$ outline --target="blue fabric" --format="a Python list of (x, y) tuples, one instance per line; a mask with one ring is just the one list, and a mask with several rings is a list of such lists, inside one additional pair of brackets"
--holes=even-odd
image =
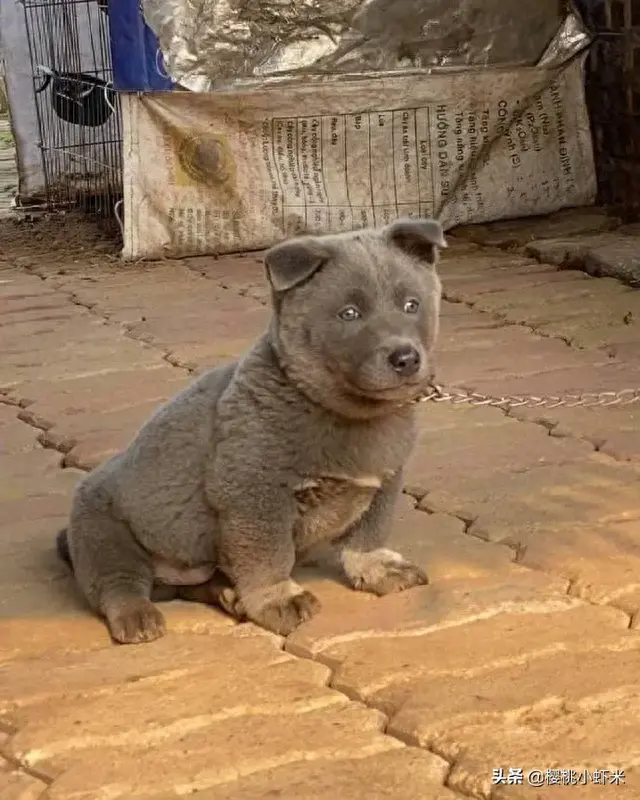
[(139, 0), (108, 0), (108, 10), (114, 89), (122, 91), (165, 91), (175, 88), (175, 83), (167, 74), (163, 55), (160, 49), (158, 39), (145, 21), (141, 5)]

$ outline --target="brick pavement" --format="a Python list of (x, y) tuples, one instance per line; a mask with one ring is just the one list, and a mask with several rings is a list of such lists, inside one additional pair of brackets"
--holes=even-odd
[[(71, 491), (81, 473), (121, 448), (155, 406), (183, 386), (194, 372), (240, 353), (263, 327), (268, 314), (259, 258), (255, 255), (119, 266), (108, 239), (89, 231), (71, 241), (73, 220), (4, 229), (0, 238), (0, 711), (0, 799), (79, 800), (195, 797), (199, 800), (269, 798), (474, 798), (640, 797), (640, 691), (636, 677), (640, 654), (640, 421), (638, 409), (511, 409), (425, 404), (420, 407), (420, 433), (392, 534), (393, 543), (428, 569), (432, 584), (382, 599), (353, 592), (315, 567), (300, 572), (324, 603), (322, 613), (284, 640), (248, 625), (237, 625), (214, 610), (190, 604), (168, 604), (168, 637), (141, 647), (113, 647), (102, 624), (87, 613), (53, 552), (53, 535), (68, 511)], [(439, 360), (440, 380), (494, 394), (640, 387), (639, 297), (628, 286), (542, 262), (523, 252), (533, 239), (610, 235), (615, 224), (593, 211), (496, 231), (460, 231), (441, 265), (446, 297)], [(625, 769), (626, 786), (493, 784), (493, 768), (532, 770), (570, 770)]]

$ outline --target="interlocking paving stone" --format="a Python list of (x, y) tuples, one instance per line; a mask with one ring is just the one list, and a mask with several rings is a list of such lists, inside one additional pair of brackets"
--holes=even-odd
[(418, 495), (448, 486), (459, 486), (463, 490), (469, 480), (512, 472), (519, 472), (549, 464), (564, 464), (584, 459), (592, 453), (593, 447), (587, 442), (550, 437), (544, 426), (525, 424), (506, 417), (500, 410), (458, 405), (424, 403), (420, 409), (419, 436), (406, 471), (405, 483), (409, 491)]
[(635, 287), (640, 286), (640, 236), (617, 234), (601, 234), (600, 236), (582, 237), (575, 239), (555, 239), (533, 242), (525, 248), (525, 253), (543, 261), (575, 269), (580, 269), (591, 276), (614, 278)]
[[(227, 651), (219, 660), (214, 683), (211, 679), (211, 664), (175, 664), (171, 673), (120, 685), (115, 692), (74, 697), (67, 696), (62, 704), (58, 698), (28, 710), (30, 718), (24, 722), (5, 748), (12, 757), (52, 775), (57, 775), (72, 766), (95, 760), (102, 749), (146, 749), (185, 735), (200, 732), (204, 738), (210, 734), (210, 728), (238, 719), (252, 724), (246, 717), (279, 717), (286, 713), (295, 716), (318, 711), (346, 711), (348, 702), (342, 694), (326, 687), (329, 670), (320, 664), (280, 655), (270, 663), (264, 650), (242, 647), (253, 640), (227, 637), (223, 645)], [(188, 681), (183, 671), (188, 667)]]
[[(283, 641), (201, 605), (164, 603), (170, 633), (157, 643), (131, 648), (113, 647), (104, 625), (74, 597), (68, 570), (55, 560), (53, 536), (66, 517), (79, 470), (60, 470), (61, 453), (41, 450), (37, 438), (68, 448), (67, 461), (87, 468), (123, 445), (152, 409), (186, 383), (187, 373), (166, 363), (179, 362), (195, 370), (239, 355), (266, 323), (268, 293), (257, 254), (126, 268), (93, 253), (89, 267), (80, 250), (75, 264), (15, 256), (47, 280), (3, 268), (0, 332), (6, 355), (0, 380), (8, 405), (0, 403), (0, 469), (10, 477), (0, 488), (0, 727), (10, 732), (0, 750), (56, 779), (49, 789), (22, 769), (20, 790), (60, 800), (179, 797), (193, 790), (202, 800), (290, 796), (313, 799), (332, 796), (525, 798), (555, 796), (555, 789), (491, 785), (493, 767), (627, 767), (628, 797), (639, 796), (636, 668), (640, 620), (638, 468), (592, 451), (595, 446), (621, 459), (637, 457), (633, 410), (522, 409), (502, 410), (433, 404), (420, 405), (418, 445), (407, 474), (407, 487), (423, 501), (403, 497), (389, 544), (427, 568), (431, 585), (383, 599), (354, 591), (318, 567), (299, 570), (299, 579), (321, 599), (323, 611)], [(640, 380), (634, 295), (628, 288), (576, 272), (558, 272), (519, 253), (460, 243), (454, 235), (440, 268), (447, 293), (460, 302), (444, 304), (438, 368), (442, 380), (495, 395), (623, 388)], [(544, 235), (581, 237), (612, 225), (599, 211), (579, 211), (531, 223), (526, 234), (511, 223), (490, 233), (506, 248)], [(571, 787), (577, 797), (601, 797), (593, 787)]]
[(519, 472), (506, 472), (469, 479), (457, 487), (452, 486), (427, 493), (420, 505), (430, 511), (453, 513), (471, 522), (473, 532), (491, 541), (503, 541), (515, 546), (524, 544), (539, 531), (582, 523), (591, 525), (640, 518), (640, 470), (596, 454), (579, 462), (568, 465), (546, 465)]
[(201, 730), (168, 738), (147, 749), (101, 747), (98, 761), (94, 752), (91, 764), (75, 762), (49, 788), (50, 800), (94, 800), (97, 792), (107, 793), (112, 798), (153, 798), (161, 787), (172, 788), (182, 796), (196, 789), (225, 783), (262, 770), (296, 762), (373, 755), (401, 747), (397, 740), (381, 733), (385, 720), (381, 714), (352, 703), (346, 703), (343, 707), (297, 714), (286, 713), (270, 716), (257, 714), (246, 717), (234, 717)]
[(544, 238), (532, 241), (525, 246), (523, 251), (526, 256), (534, 258), (540, 262), (568, 269), (582, 270), (584, 266), (584, 258), (592, 247), (597, 247), (618, 242), (621, 237), (619, 232), (605, 232), (575, 236), (562, 236), (555, 238)]
[(563, 210), (551, 215), (501, 221), (485, 225), (461, 226), (451, 232), (455, 237), (489, 246), (505, 248), (521, 246), (535, 239), (584, 235), (614, 229), (620, 224), (620, 219), (608, 214), (605, 209), (594, 207), (585, 207)]
[[(627, 617), (614, 609), (587, 607), (575, 600), (558, 598), (555, 605), (527, 601), (511, 603), (465, 624), (464, 630), (443, 626), (403, 635), (353, 638), (325, 648), (315, 656), (334, 667), (333, 686), (380, 709), (391, 718), (387, 731), (414, 746), (428, 747), (454, 764), (448, 785), (470, 796), (489, 797), (493, 767), (546, 768), (550, 766), (604, 768), (631, 766), (637, 758), (637, 715), (622, 722), (638, 694), (631, 665), (637, 660), (640, 638), (626, 630)], [(602, 738), (600, 724), (613, 736)], [(580, 731), (578, 741), (570, 739)]]
[[(360, 758), (347, 758), (305, 761), (266, 770), (241, 778), (233, 782), (195, 793), (192, 800), (264, 800), (268, 798), (295, 798), (299, 800), (333, 800), (337, 797), (347, 797), (354, 800), (370, 800), (375, 797), (386, 800), (452, 800), (459, 796), (442, 785), (450, 768), (445, 760), (433, 754), (410, 747), (404, 747)], [(171, 800), (179, 795), (163, 795), (152, 800)]]
[(54, 383), (36, 380), (20, 385), (20, 396), (33, 405), (19, 412), (20, 418), (38, 427), (48, 429), (57, 426), (63, 427), (66, 420), (98, 414), (125, 410), (145, 402), (161, 402), (181, 390), (189, 382), (189, 375), (163, 362), (157, 362), (142, 368), (134, 367), (111, 373), (59, 380)]
[(0, 797), (3, 800), (37, 800), (43, 796), (47, 787), (45, 783), (30, 775), (7, 760), (0, 757)]
[(455, 628), (460, 634), (467, 623), (500, 613), (506, 608), (526, 606), (551, 610), (566, 606), (568, 581), (550, 576), (513, 564), (509, 570), (477, 578), (453, 579), (382, 598), (351, 592), (350, 598), (347, 589), (340, 590), (333, 584), (309, 581), (308, 587), (315, 591), (322, 602), (325, 613), (318, 615), (287, 637), (286, 647), (289, 652), (306, 657), (313, 657), (330, 647), (344, 642), (372, 639), (411, 637), (443, 628)]
[[(69, 647), (63, 635), (56, 641), (46, 636), (46, 658), (33, 658), (27, 638), (27, 650), (21, 654), (18, 638), (8, 649), (7, 660), (3, 665), (3, 680), (0, 686), (0, 714), (15, 720), (23, 718), (22, 710), (30, 706), (46, 704), (63, 697), (100, 695), (117, 692), (121, 686), (145, 680), (151, 684), (197, 671), (211, 675), (212, 659), (215, 652), (218, 665), (232, 666), (240, 655), (250, 665), (254, 659), (266, 664), (290, 660), (288, 655), (282, 652), (279, 639), (251, 625), (236, 626), (224, 615), (211, 609), (205, 609), (211, 620), (211, 633), (173, 632), (145, 647), (117, 647), (110, 643), (103, 623), (81, 624)], [(77, 647), (80, 633), (95, 643), (89, 652)], [(74, 621), (62, 627), (62, 633), (67, 628), (74, 634)], [(11, 630), (11, 620), (4, 624)], [(94, 635), (90, 636), (90, 628), (94, 628)]]
[(427, 572), (432, 583), (439, 584), (446, 581), (495, 576), (512, 571), (513, 552), (508, 547), (487, 543), (464, 533), (465, 526), (462, 521), (446, 514), (427, 514), (414, 508), (415, 500), (405, 496), (400, 500), (387, 545), (420, 565)]

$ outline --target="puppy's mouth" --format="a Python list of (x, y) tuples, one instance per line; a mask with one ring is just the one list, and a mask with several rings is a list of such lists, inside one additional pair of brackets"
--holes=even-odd
[(386, 370), (367, 370), (355, 371), (350, 369), (346, 369), (340, 364), (327, 359), (325, 367), (332, 377), (337, 389), (354, 400), (363, 403), (387, 405), (408, 404), (427, 391), (432, 384), (435, 376), (431, 367), (425, 363), (413, 376), (401, 376)]
[(402, 384), (390, 386), (364, 386), (348, 381), (347, 383), (348, 391), (358, 397), (374, 401), (387, 402), (409, 402), (423, 392), (429, 386), (429, 379), (424, 378), (416, 379), (410, 380), (405, 380)]

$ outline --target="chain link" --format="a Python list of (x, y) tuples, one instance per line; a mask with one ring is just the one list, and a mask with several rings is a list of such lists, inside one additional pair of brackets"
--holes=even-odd
[(640, 402), (640, 389), (624, 389), (616, 392), (612, 391), (595, 392), (543, 397), (532, 395), (518, 395), (495, 397), (475, 392), (470, 392), (454, 387), (446, 389), (441, 386), (434, 384), (427, 393), (419, 398), (419, 402), (451, 403), (455, 405), (466, 404), (473, 406), (485, 406), (505, 408), (512, 408), (523, 407), (552, 409), (561, 407), (568, 408), (574, 408), (581, 407), (585, 408), (623, 406), (629, 406)]

